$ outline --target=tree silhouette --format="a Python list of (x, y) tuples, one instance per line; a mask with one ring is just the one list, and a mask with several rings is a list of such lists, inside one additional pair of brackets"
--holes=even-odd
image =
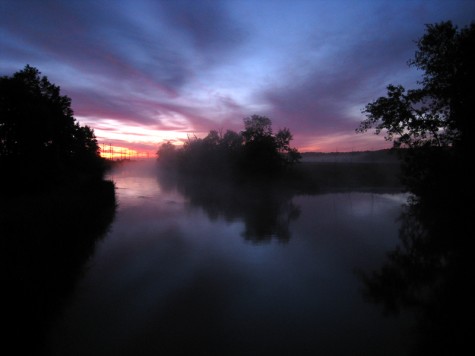
[(245, 128), (242, 134), (244, 138), (246, 144), (250, 143), (250, 142), (263, 140), (266, 138), (272, 137), (272, 123), (270, 119), (266, 117), (257, 115), (253, 115), (244, 119), (244, 124)]
[(10, 77), (6, 76), (0, 77), (0, 164), (5, 168), (3, 176), (10, 176), (12, 182), (23, 176), (30, 170), (34, 169), (36, 173), (35, 180), (44, 177), (45, 182), (55, 176), (62, 175), (67, 173), (74, 174), (80, 173), (93, 175), (102, 173), (101, 162), (98, 145), (93, 130), (87, 126), (80, 126), (73, 116), (70, 98), (60, 94), (60, 87), (50, 83), (46, 76), (41, 76), (39, 70), (26, 64), (24, 69), (15, 73)]
[(362, 132), (374, 127), (377, 134), (385, 130), (387, 140), (393, 140), (396, 147), (419, 147), (423, 146), (454, 147), (467, 150), (475, 122), (471, 118), (471, 102), (475, 96), (475, 73), (474, 69), (475, 57), (473, 49), (475, 45), (475, 23), (460, 30), (449, 21), (427, 26), (426, 34), (417, 42), (417, 50), (414, 57), (409, 64), (424, 72), (420, 88), (406, 91), (402, 85), (388, 85), (387, 97), (382, 97), (367, 105), (363, 111), (367, 117), (360, 125), (357, 131)]
[(269, 177), (283, 171), (286, 168), (299, 161), (300, 157), (298, 150), (289, 146), (293, 137), (289, 129), (285, 128), (279, 131), (274, 135), (272, 129), (272, 122), (268, 117), (253, 115), (244, 119), (244, 130), (239, 133), (229, 130), (223, 135), (212, 129), (205, 138), (190, 138), (180, 149), (175, 147), (168, 142), (163, 144), (157, 152), (159, 164), (183, 172), (217, 175), (248, 175)]
[(475, 96), (474, 88), (475, 78), (475, 23), (459, 31), (450, 21), (428, 26), (425, 34), (418, 42), (415, 57), (408, 63), (424, 72), (420, 88), (406, 91), (402, 86), (389, 85), (387, 97), (382, 97), (367, 105), (364, 111), (367, 117), (356, 131), (364, 131), (374, 126), (377, 134), (385, 131), (387, 140), (394, 140), (394, 147), (409, 147), (404, 152), (403, 181), (412, 195), (401, 218), (400, 245), (388, 255), (387, 261), (381, 269), (370, 274), (363, 275), (366, 295), (372, 302), (383, 304), (387, 313), (409, 308), (416, 310), (419, 318), (418, 333), (419, 339), (416, 344), (415, 355), (443, 355), (460, 353), (471, 343), (471, 335), (462, 320), (473, 307), (472, 298), (473, 283), (467, 273), (473, 269), (472, 244), (470, 237), (472, 214), (470, 208), (473, 198), (473, 170), (471, 166), (470, 143), (474, 127), (471, 110), (471, 102)]
[(94, 251), (95, 243), (105, 232), (115, 213), (115, 188), (112, 182), (102, 180), (105, 166), (99, 155), (99, 149), (93, 130), (86, 126), (80, 126), (73, 116), (70, 98), (60, 94), (60, 88), (52, 83), (35, 68), (27, 65), (23, 70), (0, 78), (0, 255), (2, 261), (2, 283), (9, 308), (3, 317), (7, 330), (6, 341), (26, 354), (47, 354), (43, 344), (51, 324), (80, 276), (85, 263)]
[(160, 161), (162, 165), (167, 167), (172, 166), (177, 163), (176, 162), (176, 148), (172, 143), (168, 141), (161, 145), (161, 146), (157, 152), (157, 154), (160, 158)]
[(434, 194), (434, 187), (449, 186), (456, 192), (466, 195), (465, 190), (472, 190), (473, 172), (467, 163), (471, 161), (470, 145), (474, 127), (471, 110), (471, 102), (475, 96), (475, 55), (473, 49), (475, 45), (475, 24), (459, 30), (450, 21), (427, 26), (426, 32), (417, 43), (417, 50), (414, 57), (408, 63), (423, 72), (420, 89), (406, 90), (402, 86), (388, 85), (388, 94), (367, 105), (363, 111), (367, 116), (356, 131), (363, 132), (374, 127), (377, 134), (385, 131), (385, 139), (394, 141), (394, 147), (407, 147), (404, 153), (403, 181), (407, 188), (419, 197)]

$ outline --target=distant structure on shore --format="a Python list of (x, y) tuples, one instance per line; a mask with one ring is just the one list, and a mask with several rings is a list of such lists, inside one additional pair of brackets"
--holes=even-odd
[(141, 152), (124, 147), (119, 146), (115, 146), (110, 143), (107, 144), (103, 142), (100, 146), (100, 153), (101, 157), (111, 160), (143, 160), (153, 158), (153, 155), (150, 155), (150, 152)]

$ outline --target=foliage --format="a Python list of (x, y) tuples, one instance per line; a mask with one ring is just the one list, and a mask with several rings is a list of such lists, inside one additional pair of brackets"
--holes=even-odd
[(408, 64), (424, 72), (419, 89), (407, 90), (400, 85), (388, 85), (387, 97), (382, 97), (367, 105), (363, 111), (367, 117), (360, 125), (357, 131), (364, 132), (371, 128), (375, 128), (377, 134), (385, 130), (387, 140), (392, 140), (395, 147), (421, 147), (426, 146), (468, 148), (468, 144), (473, 127), (473, 122), (469, 108), (470, 102), (475, 96), (474, 88), (475, 76), (474, 69), (475, 57), (473, 49), (475, 45), (475, 23), (460, 30), (449, 21), (433, 25), (428, 25), (426, 33), (417, 43), (417, 50), (414, 57)]
[(244, 119), (244, 124), (245, 128), (242, 134), (246, 144), (251, 142), (262, 140), (269, 137), (272, 137), (272, 123), (269, 118), (257, 115), (253, 115)]
[(60, 87), (50, 83), (46, 76), (41, 76), (39, 70), (28, 65), (24, 69), (15, 73), (10, 77), (6, 76), (0, 77), (0, 162), (14, 181), (17, 177), (21, 176), (34, 169), (38, 178), (47, 176), (47, 180), (54, 176), (70, 173), (94, 174), (101, 172), (101, 160), (99, 154), (99, 148), (93, 130), (87, 126), (80, 126), (73, 116), (70, 98), (60, 94)]
[(272, 132), (272, 123), (270, 119), (263, 116), (254, 115), (244, 119), (244, 130), (239, 133), (229, 130), (222, 134), (215, 130), (211, 130), (206, 137), (202, 139), (195, 137), (190, 139), (180, 148), (175, 147), (169, 142), (163, 144), (157, 152), (159, 165), (170, 168), (174, 168), (182, 172), (194, 172), (214, 174), (232, 174), (239, 173), (248, 174), (267, 175), (276, 173), (295, 163), (301, 158), (298, 150), (289, 146), (292, 136), (289, 129), (285, 128), (278, 131), (275, 136)]
[(403, 182), (412, 194), (400, 219), (401, 225), (399, 232), (401, 243), (395, 250), (388, 254), (388, 259), (381, 269), (362, 276), (365, 284), (365, 293), (369, 300), (383, 305), (389, 314), (405, 309), (415, 309), (418, 313), (418, 335), (415, 354), (447, 355), (460, 353), (470, 344), (471, 336), (460, 319), (472, 308), (472, 283), (467, 277), (467, 271), (473, 270), (472, 243), (467, 232), (471, 230), (472, 211), (467, 207), (472, 205), (473, 187), (473, 170), (471, 166), (470, 137), (473, 131), (473, 122), (470, 104), (474, 97), (475, 35), (475, 23), (459, 31), (449, 21), (434, 25), (428, 25), (426, 34), (417, 42), (418, 49), (409, 64), (423, 71), (423, 78), (420, 82), (421, 88), (407, 91), (401, 86), (388, 86), (388, 97), (382, 97), (365, 107), (367, 119), (361, 123), (358, 131), (365, 131), (374, 126), (377, 134), (386, 131), (386, 139), (395, 141), (393, 145), (411, 148), (404, 151)]
[(35, 68), (27, 65), (23, 70), (0, 78), (0, 234), (2, 268), (2, 279), (7, 297), (6, 303), (12, 307), (3, 317), (8, 326), (7, 337), (9, 343), (27, 354), (43, 354), (43, 341), (48, 329), (80, 276), (84, 264), (93, 252), (96, 241), (104, 234), (115, 213), (115, 188), (112, 182), (102, 180), (105, 166), (99, 155), (99, 148), (93, 130), (86, 126), (80, 126), (73, 116), (70, 98), (60, 94), (60, 88), (52, 83)]

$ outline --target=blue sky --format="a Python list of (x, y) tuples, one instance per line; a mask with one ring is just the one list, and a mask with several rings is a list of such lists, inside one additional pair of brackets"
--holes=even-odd
[(370, 134), (355, 134), (354, 130), (365, 117), (360, 113), (366, 104), (385, 94), (385, 87), (390, 83), (415, 87), (421, 74), (406, 65), (416, 49), (414, 41), (423, 35), (426, 24), (449, 20), (461, 28), (475, 20), (475, 1), (381, 1), (230, 0), (226, 1), (78, 0), (62, 1), (0, 0), (0, 75), (10, 75), (29, 64), (37, 68), (71, 98), (76, 119), (94, 128), (100, 142), (153, 153), (164, 139), (180, 143), (190, 135), (204, 136), (211, 129), (242, 129), (242, 118), (255, 113), (272, 118), (274, 129), (288, 127), (294, 135), (294, 144), (302, 150), (337, 151), (365, 150), (388, 147), (383, 138)]

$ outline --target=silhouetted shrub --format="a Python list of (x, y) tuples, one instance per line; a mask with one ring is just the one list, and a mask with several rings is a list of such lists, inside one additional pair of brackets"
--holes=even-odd
[(298, 161), (301, 157), (297, 149), (290, 147), (292, 136), (289, 129), (285, 128), (279, 131), (274, 135), (272, 131), (272, 123), (269, 118), (256, 115), (244, 119), (244, 130), (239, 133), (229, 130), (223, 135), (212, 129), (204, 139), (195, 137), (190, 139), (180, 148), (174, 146), (169, 142), (163, 144), (157, 152), (159, 165), (185, 173), (193, 173), (217, 175), (247, 175), (268, 177), (280, 173)]

